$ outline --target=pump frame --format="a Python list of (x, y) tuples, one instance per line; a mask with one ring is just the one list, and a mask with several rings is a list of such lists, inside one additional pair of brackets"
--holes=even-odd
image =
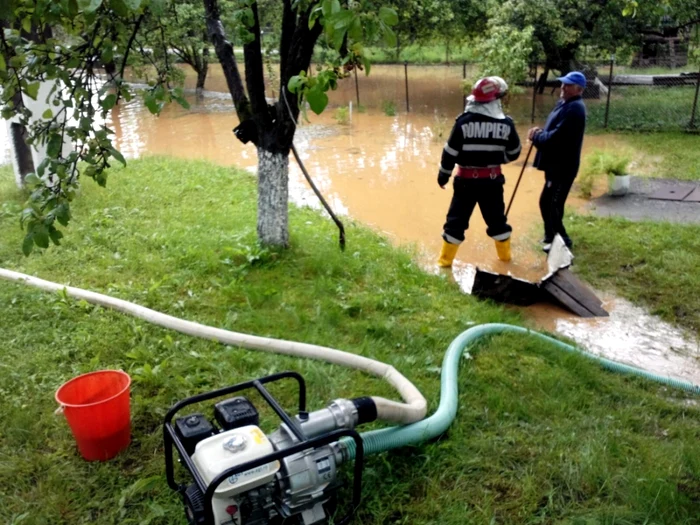
[[(307, 439), (301, 428), (286, 412), (272, 395), (263, 385), (289, 378), (296, 380), (299, 386), (299, 415), (302, 419), (306, 413), (306, 385), (302, 376), (295, 371), (286, 371), (189, 397), (176, 403), (167, 413), (163, 423), (166, 475), (168, 484), (171, 489), (183, 494), (188, 485), (177, 483), (174, 475), (173, 446), (177, 449), (180, 459), (204, 497), (206, 520), (209, 525), (214, 525), (213, 504), (213, 496), (220, 483), (231, 476), (312, 448), (323, 446), (337, 441), (346, 436), (354, 440), (356, 448), (353, 473), (353, 495), (350, 510), (338, 521), (338, 525), (345, 525), (350, 522), (361, 501), (362, 477), (364, 454), (363, 442), (359, 434), (354, 430), (345, 429), (337, 430), (315, 438)], [(293, 446), (225, 470), (215, 477), (209, 485), (205, 483), (172, 426), (172, 420), (177, 413), (187, 406), (252, 388), (256, 389), (299, 442)]]

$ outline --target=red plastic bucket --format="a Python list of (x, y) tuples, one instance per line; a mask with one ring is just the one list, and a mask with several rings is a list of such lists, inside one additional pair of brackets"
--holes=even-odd
[(130, 441), (130, 388), (131, 380), (128, 374), (119, 370), (104, 370), (81, 375), (65, 383), (57, 390), (55, 398), (62, 408), (78, 446), (79, 451), (84, 459), (91, 461), (97, 460), (102, 461), (112, 458), (129, 445)]

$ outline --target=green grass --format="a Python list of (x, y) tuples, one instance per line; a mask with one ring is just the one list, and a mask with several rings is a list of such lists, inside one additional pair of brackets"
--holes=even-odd
[[(626, 87), (614, 86), (611, 95), (608, 124), (608, 130), (648, 131), (671, 130), (684, 130), (688, 128), (690, 122), (695, 91), (695, 87), (689, 85), (681, 87)], [(588, 117), (587, 124), (590, 129), (603, 128), (605, 120), (605, 98), (601, 96), (601, 102), (587, 104)], [(696, 125), (700, 125), (700, 114), (696, 118)]]
[[(17, 217), (23, 198), (15, 188), (9, 168), (0, 168), (0, 266), (120, 297), (184, 318), (239, 331), (333, 346), (389, 362), (417, 384), (434, 410), (438, 402), (439, 366), (448, 343), (474, 322), (520, 322), (517, 316), (498, 306), (462, 295), (447, 279), (426, 274), (413, 262), (411, 251), (393, 249), (386, 240), (357, 224), (348, 224), (348, 250), (340, 253), (333, 225), (314, 211), (294, 209), (291, 214), (292, 247), (282, 253), (261, 249), (255, 243), (255, 178), (238, 171), (206, 164), (154, 158), (131, 162), (127, 170), (113, 169), (106, 191), (86, 182), (62, 247), (23, 258)], [(357, 524), (697, 523), (700, 494), (700, 409), (680, 394), (651, 384), (612, 375), (576, 356), (566, 355), (528, 337), (500, 336), (483, 341), (462, 364), (460, 375), (460, 409), (455, 423), (441, 440), (368, 459), (365, 470), (364, 498)], [(339, 396), (394, 395), (388, 385), (362, 374), (314, 362), (245, 351), (195, 339), (80, 302), (2, 281), (0, 287), (1, 325), (0, 430), (0, 522), (12, 524), (185, 524), (181, 506), (164, 481), (160, 423), (168, 406), (187, 395), (286, 369), (295, 369), (307, 378), (312, 410)], [(64, 420), (53, 414), (55, 388), (77, 374), (101, 368), (122, 368), (131, 374), (133, 443), (125, 453), (102, 465), (80, 460)], [(287, 406), (294, 402), (289, 387), (278, 391)]]
[(367, 47), (367, 53), (372, 63), (402, 63), (406, 61), (412, 64), (428, 64), (453, 63), (472, 62), (476, 59), (474, 47), (468, 44), (451, 46), (447, 52), (445, 44), (412, 44), (401, 48), (397, 60), (395, 48), (379, 47)]
[(571, 235), (576, 241), (576, 270), (591, 284), (599, 288), (613, 289), (619, 294), (638, 304), (646, 305), (651, 312), (674, 324), (687, 328), (700, 336), (700, 230), (700, 226), (647, 222), (632, 222), (622, 219), (615, 219), (575, 216), (571, 220)]
[[(700, 149), (700, 135), (676, 132), (654, 133), (649, 134), (629, 133), (618, 136), (640, 153), (636, 160), (641, 170), (639, 174), (657, 178), (669, 178), (681, 180), (700, 180), (700, 162), (698, 162), (698, 153)], [(631, 169), (632, 173), (637, 174), (635, 169)]]

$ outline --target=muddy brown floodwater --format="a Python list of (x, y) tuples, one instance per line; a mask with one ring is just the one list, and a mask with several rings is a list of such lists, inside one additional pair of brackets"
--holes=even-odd
[[(358, 220), (378, 230), (398, 244), (417, 245), (421, 262), (427, 271), (442, 274), (434, 263), (442, 241), (440, 235), (452, 190), (441, 190), (436, 183), (437, 167), (444, 143), (462, 103), (458, 88), (462, 72), (460, 68), (410, 68), (411, 114), (397, 102), (398, 115), (389, 117), (380, 109), (386, 100), (396, 100), (404, 96), (403, 66), (385, 66), (372, 69), (372, 76), (361, 79), (361, 102), (368, 107), (365, 112), (352, 111), (347, 124), (339, 124), (334, 117), (337, 106), (356, 100), (353, 77), (341, 82), (340, 90), (332, 93), (330, 106), (321, 117), (309, 113), (310, 122), (300, 125), (294, 142), (307, 169), (336, 212)], [(610, 318), (582, 319), (552, 305), (542, 304), (520, 310), (532, 326), (568, 336), (592, 352), (656, 372), (700, 384), (700, 345), (697, 340), (622, 299), (608, 293), (601, 294)], [(227, 93), (208, 92), (197, 102), (193, 97), (190, 111), (170, 105), (160, 117), (152, 117), (138, 100), (114, 108), (106, 124), (115, 131), (118, 149), (129, 159), (152, 153), (190, 159), (206, 159), (222, 165), (238, 166), (254, 173), (258, 162), (254, 145), (243, 145), (231, 134), (238, 121)], [(542, 173), (527, 167), (508, 219), (513, 227), (513, 263), (500, 263), (479, 212), (475, 213), (450, 275), (465, 292), (469, 292), (476, 267), (537, 281), (546, 274), (545, 257), (538, 251), (537, 240), (541, 237), (538, 201), (543, 180)], [(290, 163), (290, 197), (296, 204), (320, 207), (293, 159)], [(503, 167), (506, 176), (505, 197), (509, 200), (527, 152), (526, 145), (519, 160)], [(597, 147), (617, 147), (618, 140), (613, 135), (586, 136), (583, 153)], [(213, 69), (206, 88), (225, 92), (220, 69)], [(5, 126), (0, 126), (0, 163), (8, 160)], [(583, 207), (586, 202), (572, 194), (567, 204), (574, 209)], [(537, 99), (537, 105), (551, 107), (556, 98), (546, 95)], [(529, 95), (512, 100), (512, 107), (532, 104)], [(517, 126), (523, 138), (529, 123)]]

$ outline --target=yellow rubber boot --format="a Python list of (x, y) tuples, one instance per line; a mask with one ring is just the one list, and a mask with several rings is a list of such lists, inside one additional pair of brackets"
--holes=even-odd
[(438, 265), (441, 267), (451, 267), (459, 247), (459, 245), (449, 243), (443, 240), (443, 244), (438, 261)]
[(508, 262), (511, 260), (511, 245), (510, 238), (500, 241), (496, 240), (495, 242), (497, 254), (498, 257), (501, 261)]

